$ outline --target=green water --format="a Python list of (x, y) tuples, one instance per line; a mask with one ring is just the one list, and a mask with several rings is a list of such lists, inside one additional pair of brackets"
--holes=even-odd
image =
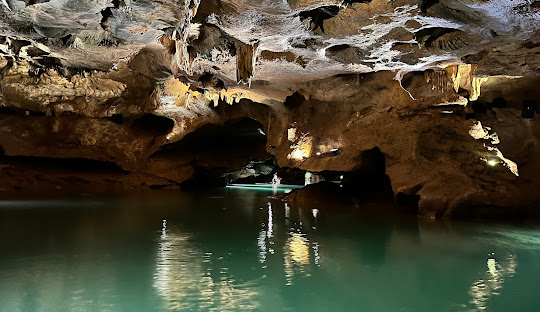
[(267, 197), (272, 191), (244, 189), (222, 189), (201, 193), (113, 200), (80, 199), (71, 201), (0, 201), (0, 311), (264, 311), (387, 311), (442, 312), (465, 311), (540, 312), (540, 228), (529, 225), (504, 225), (489, 223), (451, 223), (419, 221), (415, 218), (369, 215), (343, 210), (331, 212), (325, 207), (294, 209)]

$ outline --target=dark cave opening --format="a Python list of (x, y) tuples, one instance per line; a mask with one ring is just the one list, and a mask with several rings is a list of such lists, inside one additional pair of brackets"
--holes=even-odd
[(3, 106), (1, 107), (0, 108), (0, 115), (9, 115), (28, 116), (37, 117), (41, 116), (45, 116), (47, 114), (44, 112), (36, 111), (22, 108), (10, 107)]
[(303, 189), (294, 190), (288, 195), (283, 196), (287, 202), (305, 207), (309, 207), (326, 210), (327, 209), (345, 209), (347, 210), (367, 207), (374, 203), (378, 207), (394, 207), (394, 195), (389, 177), (386, 174), (385, 155), (377, 148), (373, 148), (362, 152), (358, 161), (358, 166), (349, 171), (333, 171), (327, 170), (319, 172), (304, 172), (306, 185)]
[(507, 100), (502, 97), (496, 97), (492, 102), (490, 106), (490, 109), (497, 108), (506, 108), (508, 104)]
[(33, 169), (45, 172), (64, 172), (75, 173), (80, 172), (103, 173), (123, 174), (127, 172), (114, 163), (106, 161), (83, 158), (56, 158), (48, 157), (26, 156), (5, 156), (2, 150), (2, 154), (0, 157), (0, 163), (6, 165), (14, 166), (26, 169)]
[(124, 120), (123, 115), (121, 114), (114, 114), (109, 117), (105, 117), (108, 119), (117, 124), (122, 124)]
[(386, 168), (385, 157), (378, 147), (362, 152), (359, 159), (359, 165), (354, 168), (350, 171), (345, 172), (331, 171), (324, 171), (320, 173), (325, 181), (333, 181), (340, 184), (341, 189), (354, 198), (355, 203), (387, 201), (392, 201), (394, 197), (389, 177), (386, 174)]
[(78, 196), (82, 194), (95, 193), (106, 194), (121, 191), (124, 187), (117, 181), (130, 174), (112, 162), (83, 158), (59, 158), (32, 156), (6, 156), (2, 148), (0, 158), (0, 172), (2, 176), (1, 184), (4, 191), (11, 190), (7, 193), (2, 194), (1, 198), (17, 198), (22, 195), (26, 198), (45, 198), (59, 196)]
[[(163, 135), (169, 133), (173, 129), (174, 125), (174, 121), (166, 117), (159, 116), (151, 114), (144, 114), (144, 115), (134, 120), (131, 125), (131, 128), (137, 132), (147, 133), (151, 133), (155, 135)], [(117, 123), (122, 123), (124, 119), (121, 115), (114, 115), (109, 118), (114, 122)]]
[(419, 207), (418, 207), (420, 199), (420, 195), (416, 194), (407, 194), (400, 192), (398, 192), (395, 197), (396, 204), (400, 207), (401, 210), (412, 213), (417, 214), (418, 212)]
[[(338, 196), (345, 196), (355, 203), (376, 202), (394, 202), (394, 196), (389, 178), (386, 174), (385, 155), (377, 148), (364, 151), (358, 157), (358, 166), (349, 171), (332, 171), (310, 172), (297, 168), (280, 167), (274, 157), (266, 151), (267, 139), (261, 123), (249, 118), (244, 118), (230, 121), (220, 125), (205, 125), (186, 135), (182, 140), (164, 146), (152, 156), (155, 160), (166, 161), (181, 161), (194, 167), (194, 173), (189, 179), (181, 183), (181, 189), (216, 187), (223, 187), (230, 184), (243, 184), (272, 183), (272, 179), (276, 174), (280, 179), (280, 184), (295, 185), (317, 184), (316, 189), (325, 188), (331, 189), (339, 188)], [(309, 185), (308, 190), (315, 187)]]
[(183, 188), (218, 186), (223, 186), (232, 181), (253, 176), (268, 175), (273, 171), (274, 163), (271, 157), (266, 151), (266, 137), (262, 124), (250, 118), (243, 118), (227, 122), (222, 125), (205, 125), (188, 134), (180, 141), (163, 146), (152, 158), (167, 159), (184, 159), (194, 167), (195, 171), (191, 178), (181, 184)]
[(361, 152), (361, 164), (355, 168), (350, 172), (343, 174), (343, 187), (351, 192), (360, 198), (370, 199), (368, 200), (376, 199), (393, 198), (393, 193), (390, 180), (386, 173), (386, 164), (385, 157), (379, 148), (376, 147), (372, 149)]
[(339, 187), (341, 193), (359, 203), (365, 202), (388, 201), (394, 201), (390, 180), (386, 174), (385, 156), (377, 147), (361, 153), (358, 160), (359, 165), (349, 172), (341, 171), (332, 171), (310, 172), (297, 168), (279, 167), (275, 158), (266, 151), (267, 139), (261, 123), (249, 118), (242, 118), (219, 125), (212, 124), (203, 126), (193, 132), (188, 134), (180, 141), (163, 146), (152, 158), (166, 161), (183, 159), (195, 169), (191, 178), (181, 184), (182, 189), (214, 187), (221, 187), (231, 184), (244, 184), (271, 183), (275, 174), (280, 178), (280, 183), (288, 185), (322, 184), (318, 187), (328, 186), (332, 188)]

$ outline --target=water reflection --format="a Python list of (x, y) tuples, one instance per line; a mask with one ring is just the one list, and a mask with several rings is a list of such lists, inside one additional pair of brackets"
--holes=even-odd
[(284, 262), (285, 276), (287, 281), (287, 285), (293, 285), (293, 279), (295, 274), (306, 274), (306, 268), (310, 261), (310, 256), (309, 241), (305, 234), (300, 233), (290, 232), (287, 241), (284, 248)]
[(284, 203), (285, 219), (285, 225), (287, 228), (290, 224), (290, 211), (291, 209), (287, 203)]
[(318, 266), (320, 266), (320, 260), (321, 258), (319, 254), (319, 244), (316, 242), (315, 241), (312, 245), (314, 256), (314, 263)]
[[(311, 265), (320, 266), (321, 255), (319, 253), (319, 243), (315, 241), (310, 242), (309, 233), (314, 233), (316, 229), (315, 223), (320, 210), (315, 208), (310, 209), (311, 214), (304, 213), (303, 209), (296, 208), (291, 215), (291, 209), (285, 202), (284, 207), (284, 223), (287, 231), (286, 235), (286, 239), (283, 245), (283, 265), (286, 281), (286, 285), (290, 286), (294, 284), (294, 277), (300, 275), (310, 277)], [(312, 225), (309, 232), (304, 231), (305, 225)]]
[(195, 243), (197, 239), (194, 234), (183, 233), (179, 228), (168, 226), (167, 221), (163, 219), (163, 225), (158, 243), (156, 270), (154, 277), (154, 286), (162, 300), (162, 308), (167, 311), (193, 311), (197, 310), (212, 311), (251, 311), (256, 309), (259, 305), (257, 298), (258, 294), (256, 282), (242, 284), (236, 282), (228, 267), (215, 266), (213, 252), (203, 252)]
[(494, 296), (500, 295), (500, 292), (506, 279), (513, 277), (515, 275), (517, 266), (517, 259), (515, 255), (510, 254), (503, 259), (503, 261), (499, 262), (495, 259), (495, 253), (491, 253), (487, 260), (487, 269), (484, 273), (482, 278), (474, 282), (469, 292), (472, 298), (470, 302), (472, 304), (479, 310), (486, 310), (489, 300)]
[[(2, 271), (11, 271), (11, 274), (0, 274), (0, 311), (12, 312), (25, 311), (52, 311), (65, 309), (71, 311), (86, 311), (90, 304), (100, 311), (118, 311), (116, 294), (118, 290), (110, 255), (105, 253), (97, 257), (90, 250), (84, 250), (80, 254), (67, 258), (60, 255), (46, 255), (21, 259), (16, 263), (2, 263)], [(93, 276), (89, 279), (85, 277), (88, 269), (93, 271)], [(24, 271), (13, 272), (16, 266), (24, 266)], [(107, 281), (103, 286), (100, 281)]]
[(167, 222), (164, 220), (160, 238), (156, 266), (156, 271), (154, 279), (154, 286), (158, 292), (164, 299), (164, 308), (168, 310), (193, 309), (193, 302), (186, 299), (190, 296), (203, 296), (207, 293), (207, 289), (212, 286), (212, 280), (208, 278), (204, 271), (203, 265), (199, 258), (201, 252), (191, 244), (189, 235), (180, 233), (179, 230), (172, 234), (170, 229), (167, 229)]
[[(261, 223), (261, 229), (258, 236), (257, 240), (257, 244), (259, 248), (259, 260), (263, 265), (266, 261), (267, 253), (274, 254), (274, 250), (271, 245), (274, 245), (273, 236), (273, 230), (274, 226), (273, 219), (273, 213), (271, 203), (267, 203), (267, 219)], [(264, 265), (263, 268), (267, 268)]]
[(462, 312), (475, 311), (506, 312), (510, 311), (539, 312), (538, 283), (540, 276), (540, 229), (536, 227), (431, 222), (412, 219), (378, 217), (350, 211), (336, 211), (321, 205), (299, 207), (268, 199), (267, 194), (227, 188), (220, 196), (196, 195), (180, 202), (112, 204), (102, 209), (87, 207), (70, 210), (47, 209), (3, 210), (0, 206), (0, 312), (34, 311), (38, 312), (85, 311), (299, 311)]
[(267, 250), (266, 243), (266, 238), (267, 240), (266, 233), (266, 232), (263, 228), (259, 233), (259, 235), (257, 239), (257, 244), (259, 248), (259, 261), (264, 264), (266, 261)]

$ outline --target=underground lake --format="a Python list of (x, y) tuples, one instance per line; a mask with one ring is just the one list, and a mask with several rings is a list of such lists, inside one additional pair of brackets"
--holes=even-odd
[(357, 209), (341, 210), (319, 205), (306, 205), (294, 208), (279, 200), (268, 197), (277, 191), (270, 188), (234, 188), (210, 189), (172, 194), (101, 199), (90, 197), (56, 200), (13, 200), (0, 202), (0, 312), (32, 311), (54, 312), (65, 311), (379, 311), (450, 312), (483, 311), (504, 312), (513, 311), (532, 312), (540, 310), (539, 292), (540, 268), (540, 225), (534, 224), (424, 219), (393, 213), (382, 213), (378, 203), (365, 203), (367, 210), (375, 207), (378, 212), (372, 213)]

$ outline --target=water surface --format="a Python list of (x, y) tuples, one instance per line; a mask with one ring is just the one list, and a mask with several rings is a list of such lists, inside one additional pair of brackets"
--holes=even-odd
[(279, 201), (267, 198), (273, 191), (229, 188), (168, 196), (100, 200), (91, 198), (55, 201), (0, 201), (0, 311), (249, 311), (375, 311), (454, 312), (459, 311), (540, 312), (540, 228), (532, 225), (515, 225), (480, 222), (436, 222), (401, 216), (390, 217), (317, 207), (291, 208)]

